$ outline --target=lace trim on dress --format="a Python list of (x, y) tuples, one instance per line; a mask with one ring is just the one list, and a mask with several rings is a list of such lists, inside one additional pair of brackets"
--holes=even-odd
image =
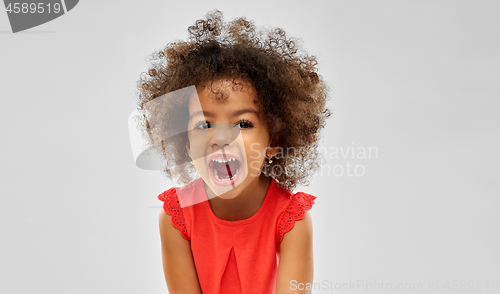
[(283, 238), (285, 233), (289, 232), (293, 227), (296, 220), (300, 220), (304, 218), (306, 211), (312, 208), (314, 201), (317, 197), (311, 195), (303, 192), (298, 192), (292, 196), (289, 203), (287, 207), (281, 216), (278, 222), (277, 233), (278, 234), (277, 238), (278, 242), (281, 242)]
[(176, 192), (175, 188), (170, 188), (169, 190), (165, 191), (158, 196), (158, 199), (164, 202), (163, 208), (165, 212), (171, 216), (171, 221), (174, 226), (175, 227), (180, 230), (181, 235), (186, 239), (189, 240), (187, 229), (183, 212), (180, 205)]

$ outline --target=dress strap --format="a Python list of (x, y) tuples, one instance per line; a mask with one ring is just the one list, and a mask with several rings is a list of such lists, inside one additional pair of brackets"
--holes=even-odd
[(175, 188), (174, 187), (165, 191), (158, 195), (158, 199), (164, 202), (163, 207), (164, 211), (171, 216), (171, 221), (174, 226), (175, 227), (180, 230), (181, 236), (188, 240), (189, 240), (184, 214), (179, 202)]
[(311, 195), (303, 192), (298, 192), (290, 197), (290, 200), (285, 210), (281, 215), (278, 221), (277, 230), (277, 238), (278, 244), (283, 240), (284, 234), (290, 231), (293, 227), (296, 220), (300, 220), (304, 218), (306, 211), (312, 208), (314, 201), (317, 197)]

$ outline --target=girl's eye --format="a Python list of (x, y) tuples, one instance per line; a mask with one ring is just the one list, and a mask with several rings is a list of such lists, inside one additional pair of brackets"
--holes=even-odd
[[(237, 122), (236, 125), (236, 126), (242, 129), (250, 128), (253, 127), (252, 123), (248, 121), (244, 120)], [(195, 125), (194, 129), (207, 129), (212, 127), (210, 122), (200, 122), (199, 123)]]
[(205, 129), (210, 128), (210, 123), (208, 122), (201, 122), (197, 124), (196, 125), (194, 128), (195, 129)]
[(241, 122), (240, 120), (237, 124), (238, 127), (244, 129), (249, 128), (254, 126), (248, 121), (242, 120)]

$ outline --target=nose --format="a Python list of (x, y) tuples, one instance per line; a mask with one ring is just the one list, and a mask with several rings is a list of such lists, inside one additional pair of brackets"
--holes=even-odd
[(224, 147), (230, 144), (238, 137), (239, 133), (239, 129), (232, 127), (232, 124), (228, 123), (213, 123), (210, 129), (210, 133), (212, 145), (220, 147)]

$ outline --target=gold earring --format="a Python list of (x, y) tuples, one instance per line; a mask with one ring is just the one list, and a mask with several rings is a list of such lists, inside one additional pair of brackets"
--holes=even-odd
[(270, 165), (273, 161), (271, 156), (269, 159), (268, 157), (268, 162)]

